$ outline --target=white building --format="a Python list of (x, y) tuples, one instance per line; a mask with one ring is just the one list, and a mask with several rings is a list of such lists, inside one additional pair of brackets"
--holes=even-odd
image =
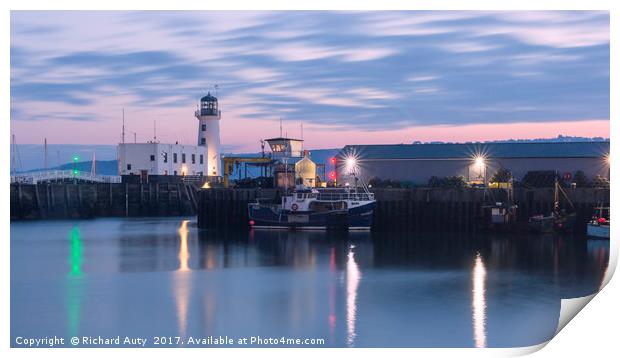
[(140, 175), (144, 177), (151, 175), (176, 175), (181, 176), (192, 175), (216, 177), (221, 175), (220, 169), (221, 165), (219, 129), (219, 122), (221, 118), (221, 113), (218, 108), (217, 99), (209, 94), (201, 98), (200, 109), (194, 113), (199, 120), (198, 129), (198, 145), (169, 144), (156, 142), (138, 143), (120, 143), (118, 147), (119, 175)]
[(154, 142), (147, 143), (122, 143), (118, 145), (118, 152), (120, 167), (120, 175), (206, 175), (208, 152), (207, 147), (203, 146), (158, 143)]

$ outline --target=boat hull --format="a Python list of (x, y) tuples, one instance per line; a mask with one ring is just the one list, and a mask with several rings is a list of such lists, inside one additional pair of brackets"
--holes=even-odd
[(572, 230), (576, 222), (576, 213), (572, 213), (562, 216), (558, 217), (554, 216), (550, 216), (538, 218), (531, 218), (528, 224), (530, 230), (539, 233), (548, 233), (558, 231), (563, 231)]
[(283, 229), (306, 230), (370, 230), (372, 222), (372, 217), (375, 205), (375, 201), (345, 210), (336, 210), (323, 212), (283, 211), (278, 210), (271, 206), (258, 204), (248, 204), (248, 211), (251, 227), (257, 229)]
[(607, 239), (611, 238), (610, 237), (610, 226), (597, 225), (589, 223), (588, 222), (587, 229), (587, 236), (594, 238)]

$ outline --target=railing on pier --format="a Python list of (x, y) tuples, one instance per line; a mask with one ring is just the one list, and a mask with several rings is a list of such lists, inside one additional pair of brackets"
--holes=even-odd
[(43, 182), (50, 182), (70, 180), (75, 180), (88, 182), (109, 183), (121, 183), (121, 176), (102, 175), (98, 175), (88, 172), (68, 170), (49, 170), (47, 171), (40, 171), (28, 173), (24, 173), (17, 175), (11, 175), (11, 183), (30, 184), (35, 184)]

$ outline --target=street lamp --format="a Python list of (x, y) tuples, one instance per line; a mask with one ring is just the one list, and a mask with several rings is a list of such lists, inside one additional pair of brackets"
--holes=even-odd
[(483, 180), (483, 184), (486, 185), (486, 158), (482, 155), (476, 155), (474, 158), (474, 162), (475, 166), (478, 171), (478, 178), (482, 178)]
[(345, 161), (346, 165), (345, 167), (348, 174), (355, 174), (357, 167), (358, 163), (356, 158), (352, 156), (348, 156)]

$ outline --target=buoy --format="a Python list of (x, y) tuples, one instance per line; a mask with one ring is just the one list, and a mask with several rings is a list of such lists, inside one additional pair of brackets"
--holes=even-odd
[(597, 220), (598, 222), (598, 223), (602, 224), (606, 223), (606, 219), (603, 217), (602, 217)]
[(249, 223), (250, 226), (253, 226), (255, 224), (254, 220), (250, 220)]

